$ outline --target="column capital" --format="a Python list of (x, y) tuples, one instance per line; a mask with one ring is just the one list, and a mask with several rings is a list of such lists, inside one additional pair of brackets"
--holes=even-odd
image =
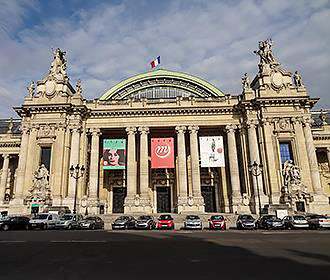
[(149, 134), (149, 128), (145, 126), (141, 126), (143, 127), (139, 127), (138, 130), (139, 131), (141, 135), (145, 135)]
[(127, 127), (126, 130), (127, 134), (130, 135), (137, 133), (136, 132), (136, 127), (130, 126), (131, 127)]
[(70, 128), (72, 131), (73, 132), (78, 132), (79, 133), (81, 129), (81, 125), (79, 124), (72, 124), (71, 123)]
[(303, 121), (304, 120), (300, 117), (292, 117), (291, 120), (292, 123), (296, 125), (298, 125), (302, 123)]
[(175, 129), (177, 134), (184, 133), (186, 130), (186, 126), (176, 126), (176, 128)]
[(302, 122), (305, 127), (311, 127), (314, 122), (314, 120), (310, 118), (303, 118), (303, 121)]
[(229, 133), (234, 133), (237, 128), (237, 125), (231, 124), (229, 126), (228, 124), (225, 128), (226, 132)]
[(271, 125), (274, 121), (274, 119), (272, 118), (266, 117), (268, 118), (263, 118), (261, 121), (262, 124), (265, 125)]
[(100, 129), (98, 128), (90, 128), (89, 131), (93, 137), (96, 136), (100, 136), (102, 134)]
[(251, 128), (256, 128), (257, 124), (258, 126), (258, 121), (256, 120), (247, 120), (246, 124), (248, 129)]
[(3, 154), (1, 155), (4, 159), (5, 160), (11, 157), (10, 156), (9, 154)]
[(190, 134), (193, 133), (198, 133), (199, 129), (200, 128), (196, 125), (190, 125), (192, 126), (188, 126), (188, 129)]
[(22, 135), (23, 134), (29, 134), (30, 130), (30, 127), (26, 125), (25, 125), (21, 126)]
[(329, 154), (330, 150), (330, 147), (326, 147), (326, 150)]

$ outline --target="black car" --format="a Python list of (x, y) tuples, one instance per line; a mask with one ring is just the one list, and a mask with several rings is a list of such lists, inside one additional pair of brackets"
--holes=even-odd
[(7, 217), (1, 220), (0, 221), (0, 229), (5, 231), (10, 230), (28, 230), (29, 228), (29, 220), (31, 220), (27, 217), (21, 216), (10, 216), (12, 217)]
[(134, 229), (136, 224), (136, 221), (134, 217), (130, 216), (119, 216), (112, 224), (112, 229)]
[(104, 229), (104, 222), (100, 217), (96, 216), (90, 216), (85, 218), (79, 222), (79, 228), (84, 229), (93, 229), (91, 230), (98, 229)]
[(135, 225), (136, 229), (147, 229), (151, 230), (155, 228), (156, 224), (156, 223), (153, 217), (149, 215), (142, 215), (136, 220), (136, 224)]
[(241, 215), (239, 215), (237, 219), (236, 224), (237, 229), (256, 229), (256, 221), (251, 215), (243, 214)]
[(281, 219), (277, 218), (276, 215), (265, 215), (261, 217), (260, 217), (258, 221), (257, 222), (257, 227), (263, 229), (282, 229), (284, 228), (284, 224)]

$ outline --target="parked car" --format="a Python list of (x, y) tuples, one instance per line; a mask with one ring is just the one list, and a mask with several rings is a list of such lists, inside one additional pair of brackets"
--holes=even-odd
[(56, 214), (60, 216), (62, 216), (66, 214), (71, 214), (71, 211), (68, 206), (50, 206), (46, 208), (45, 208), (43, 212), (45, 213)]
[(79, 228), (79, 222), (83, 219), (82, 215), (78, 214), (66, 214), (62, 216), (58, 222), (57, 220), (56, 227), (58, 229), (67, 229), (69, 230), (75, 228)]
[(306, 215), (306, 219), (309, 225), (309, 228), (312, 229), (325, 228), (330, 229), (330, 217), (324, 216), (325, 215), (320, 215), (314, 214), (316, 215)]
[(159, 229), (172, 229), (172, 231), (175, 227), (175, 225), (172, 216), (168, 214), (163, 214), (165, 215), (160, 215), (160, 218), (159, 216), (156, 228)]
[(185, 220), (184, 223), (184, 228), (187, 229), (198, 229), (202, 230), (202, 222), (199, 216), (195, 215), (188, 215)]
[(136, 224), (136, 220), (135, 219), (133, 216), (119, 216), (112, 224), (112, 228), (113, 230), (118, 229), (134, 229)]
[(221, 215), (214, 215), (209, 218), (211, 219), (208, 219), (209, 223), (209, 229), (215, 229), (226, 230), (226, 223), (224, 217)]
[(284, 227), (284, 225), (281, 219), (277, 218), (276, 215), (263, 215), (265, 216), (261, 216), (257, 222), (257, 228), (266, 229), (283, 229)]
[(81, 220), (80, 220), (79, 224), (79, 228), (84, 229), (82, 228), (89, 229), (93, 229), (91, 230), (98, 229), (104, 229), (104, 222), (100, 217), (96, 216), (89, 216), (85, 218)]
[(252, 215), (243, 214), (241, 215), (239, 215), (237, 219), (236, 224), (237, 229), (256, 229), (256, 219), (251, 216)]
[(59, 220), (59, 216), (57, 214), (41, 213), (43, 214), (38, 214), (29, 221), (29, 228), (32, 229), (39, 228), (44, 230), (48, 229), (55, 228), (56, 224)]
[(136, 229), (147, 229), (151, 230), (155, 228), (156, 226), (156, 224), (153, 217), (149, 215), (144, 215), (137, 218), (135, 225)]
[(289, 229), (299, 229), (297, 228), (307, 229), (309, 228), (309, 224), (308, 223), (304, 216), (298, 215), (295, 215), (291, 216), (285, 216), (282, 221), (284, 225), (284, 228)]
[(27, 217), (21, 216), (8, 216), (3, 219), (0, 220), (0, 230), (5, 230), (3, 231), (12, 230), (27, 230), (29, 227), (29, 220), (31, 220)]

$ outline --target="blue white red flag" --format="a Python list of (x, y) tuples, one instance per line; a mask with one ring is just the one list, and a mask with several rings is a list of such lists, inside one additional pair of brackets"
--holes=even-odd
[(152, 69), (159, 65), (160, 63), (160, 56), (158, 56), (157, 59), (154, 60), (150, 62), (151, 67)]

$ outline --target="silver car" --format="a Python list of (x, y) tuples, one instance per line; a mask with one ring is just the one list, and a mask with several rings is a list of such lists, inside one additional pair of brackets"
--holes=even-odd
[(309, 228), (309, 224), (308, 223), (304, 216), (298, 215), (295, 215), (291, 216), (285, 216), (282, 221), (286, 229), (307, 229)]
[(83, 218), (82, 215), (78, 214), (66, 214), (62, 216), (58, 222), (57, 220), (56, 227), (58, 229), (68, 229), (68, 230), (79, 227), (79, 223), (82, 219)]
[(187, 229), (202, 229), (202, 222), (198, 215), (188, 215), (185, 220), (184, 223), (184, 228)]
[(326, 216), (322, 215), (318, 215), (316, 214), (314, 215), (307, 215), (306, 217), (306, 221), (307, 219), (310, 228), (312, 229), (325, 228), (330, 229), (330, 218)]

